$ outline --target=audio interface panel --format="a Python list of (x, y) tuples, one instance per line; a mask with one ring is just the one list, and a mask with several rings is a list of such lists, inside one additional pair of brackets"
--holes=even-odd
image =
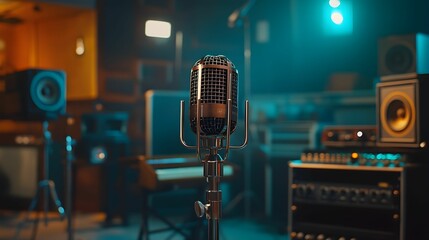
[(291, 240), (305, 239), (324, 240), (334, 239), (355, 240), (406, 240), (421, 239), (429, 225), (426, 221), (417, 221), (417, 219), (427, 219), (429, 212), (429, 188), (421, 182), (428, 181), (427, 166), (381, 167), (340, 165), (336, 164), (321, 164), (303, 163), (299, 161), (292, 161), (289, 167), (289, 202), (288, 227)]
[(345, 125), (343, 126), (327, 126), (323, 129), (321, 139), (322, 144), (326, 147), (375, 147), (377, 138), (376, 135), (376, 126), (368, 125), (357, 126), (353, 125)]

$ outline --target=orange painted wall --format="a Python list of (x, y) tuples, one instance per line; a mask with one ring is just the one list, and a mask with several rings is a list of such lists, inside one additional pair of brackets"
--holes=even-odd
[[(6, 46), (3, 53), (6, 59), (7, 64), (13, 70), (21, 70), (29, 68), (59, 69), (66, 71), (67, 76), (67, 100), (90, 100), (98, 97), (97, 34), (97, 18), (95, 9), (80, 9), (71, 11), (65, 7), (59, 7), (51, 8), (47, 7), (43, 9), (48, 12), (49, 17), (33, 18), (28, 19), (19, 24), (0, 24), (0, 38), (5, 42)], [(85, 45), (85, 53), (79, 57), (75, 52), (76, 44), (76, 38), (83, 38)], [(64, 10), (64, 16), (60, 15), (63, 8)], [(49, 15), (49, 11), (56, 14)]]
[[(97, 85), (97, 60), (96, 15), (94, 11), (86, 11), (75, 16), (57, 20), (40, 22), (38, 26), (38, 53), (37, 66), (45, 68), (63, 69), (67, 74), (67, 98), (70, 100), (93, 99), (97, 97), (98, 93)], [(85, 53), (79, 57), (75, 51), (77, 38), (83, 38), (85, 46)]]

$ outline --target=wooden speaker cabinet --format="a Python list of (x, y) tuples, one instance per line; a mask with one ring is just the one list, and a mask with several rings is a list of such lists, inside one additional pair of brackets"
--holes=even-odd
[(379, 75), (385, 79), (389, 79), (389, 76), (401, 74), (424, 74), (429, 73), (429, 58), (427, 57), (429, 52), (429, 35), (420, 33), (417, 34), (397, 35), (388, 36), (380, 39), (378, 43), (378, 65)]
[(429, 198), (427, 166), (412, 165), (401, 167), (386, 167), (358, 166), (327, 164), (316, 164), (296, 162), (290, 162), (290, 171), (288, 228), (291, 240), (305, 239), (324, 240), (404, 240), (423, 239), (427, 238), (427, 230), (429, 226), (429, 222), (417, 219), (427, 219)]
[(428, 114), (426, 110), (428, 99), (427, 91), (429, 88), (429, 74), (423, 74), (410, 79), (398, 79), (394, 81), (390, 81), (382, 82), (377, 84), (377, 124), (378, 128), (377, 139), (377, 146), (384, 147), (419, 148), (426, 148), (428, 131), (429, 127), (427, 126)]

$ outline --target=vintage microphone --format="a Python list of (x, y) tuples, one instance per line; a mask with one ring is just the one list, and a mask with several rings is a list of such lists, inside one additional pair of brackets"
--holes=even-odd
[[(190, 79), (190, 122), (191, 128), (196, 134), (196, 146), (191, 146), (186, 143), (184, 139), (183, 122), (184, 124), (184, 100), (181, 101), (180, 114), (180, 139), (183, 145), (188, 148), (193, 148), (197, 150), (197, 158), (203, 162), (203, 172), (207, 182), (206, 199), (206, 205), (197, 200), (194, 206), (197, 216), (201, 217), (205, 215), (208, 221), (208, 240), (219, 240), (219, 221), (222, 215), (222, 192), (220, 189), (220, 181), (223, 174), (223, 164), (228, 158), (229, 149), (242, 149), (247, 145), (248, 137), (248, 112), (249, 104), (247, 99), (245, 103), (245, 134), (243, 143), (238, 146), (230, 146), (230, 137), (237, 125), (238, 72), (232, 62), (226, 57), (222, 55), (215, 56), (207, 55), (196, 62), (191, 70)], [(220, 156), (220, 150), (224, 150), (224, 156)], [(201, 157), (202, 152), (205, 152), (204, 157)]]

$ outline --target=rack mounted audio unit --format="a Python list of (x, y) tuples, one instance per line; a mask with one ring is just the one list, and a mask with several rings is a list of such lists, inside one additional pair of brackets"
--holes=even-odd
[(327, 126), (323, 129), (322, 134), (321, 141), (323, 146), (328, 147), (372, 147), (376, 146), (376, 126), (368, 125), (339, 125), (337, 126)]
[(411, 154), (387, 151), (381, 151), (381, 149), (367, 149), (363, 150), (361, 149), (357, 149), (359, 151), (354, 151), (355, 149), (322, 149), (320, 150), (306, 150), (301, 153), (300, 161), (303, 163), (330, 164), (361, 166), (389, 167), (400, 167), (405, 165), (405, 163), (413, 158)]
[(330, 239), (379, 240), (407, 240), (422, 239), (427, 233), (429, 222), (416, 220), (426, 218), (429, 213), (429, 193), (428, 166), (408, 165), (401, 167), (387, 167), (355, 166), (332, 164), (313, 164), (294, 161), (290, 163), (289, 176), (289, 203), (288, 228), (291, 240), (306, 239), (326, 240)]

